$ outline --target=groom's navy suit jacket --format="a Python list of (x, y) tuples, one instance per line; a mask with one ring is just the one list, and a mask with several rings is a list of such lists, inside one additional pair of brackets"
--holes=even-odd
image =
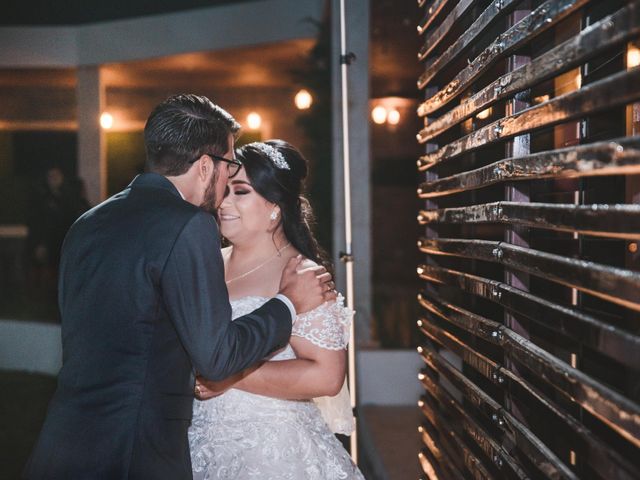
[(128, 188), (83, 215), (70, 229), (63, 248), (59, 285), (59, 303), (62, 319), (63, 364), (42, 431), (23, 475), (30, 479), (188, 479), (192, 477), (187, 435), (193, 403), (194, 370), (211, 379), (221, 379), (244, 369), (287, 343), (291, 330), (291, 315), (285, 303), (275, 298), (254, 312), (232, 322), (217, 226), (212, 216), (183, 200), (174, 186), (165, 177), (155, 174), (139, 175)]

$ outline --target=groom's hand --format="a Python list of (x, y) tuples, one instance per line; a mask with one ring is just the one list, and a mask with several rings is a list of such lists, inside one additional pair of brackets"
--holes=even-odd
[(196, 384), (194, 390), (194, 394), (195, 398), (201, 401), (207, 400), (211, 398), (215, 397), (225, 392), (228, 387), (225, 386), (221, 388), (216, 382), (209, 381), (201, 377), (196, 377)]
[(220, 395), (224, 393), (231, 388), (239, 388), (242, 383), (242, 380), (262, 365), (261, 361), (232, 376), (220, 381), (215, 381), (209, 380), (199, 375), (196, 378), (196, 382), (194, 390), (194, 396), (199, 400), (204, 401)]
[(242, 379), (242, 373), (240, 373), (221, 381), (214, 381), (208, 380), (201, 376), (196, 376), (196, 384), (194, 390), (194, 394), (197, 399), (203, 401), (220, 395), (225, 392), (240, 380)]
[(307, 312), (316, 308), (325, 302), (335, 300), (337, 296), (331, 274), (327, 272), (325, 268), (307, 260), (300, 256), (298, 256), (289, 260), (282, 274), (281, 279), (279, 292), (287, 297), (293, 304), (298, 314)]

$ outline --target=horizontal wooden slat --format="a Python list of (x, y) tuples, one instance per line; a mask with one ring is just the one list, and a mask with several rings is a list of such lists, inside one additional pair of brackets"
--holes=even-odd
[(418, 59), (423, 60), (442, 40), (452, 27), (469, 9), (471, 7), (476, 4), (479, 0), (460, 0), (445, 19), (427, 36), (425, 43), (418, 54)]
[(418, 242), (419, 248), (425, 253), (440, 255), (451, 255), (501, 263), (505, 266), (529, 273), (588, 293), (635, 310), (640, 312), (640, 273), (583, 260), (578, 260), (537, 250), (520, 247), (503, 242), (480, 240), (458, 239), (423, 239)]
[(575, 309), (560, 305), (513, 287), (504, 283), (470, 274), (431, 265), (419, 265), (418, 270), (421, 279), (455, 286), (465, 292), (477, 295), (500, 304), (512, 312), (516, 312), (549, 329), (556, 331), (609, 356), (622, 364), (634, 369), (640, 369), (640, 337), (632, 334)]
[[(418, 298), (421, 306), (436, 315), (479, 338), (496, 345), (500, 344), (498, 333), (502, 324), (493, 320), (486, 318), (468, 311), (450, 303), (441, 300), (431, 296), (420, 294)], [(478, 370), (488, 379), (497, 366), (496, 362), (481, 354), (476, 353), (470, 357), (464, 356), (465, 362), (476, 365)], [(447, 331), (445, 335), (451, 335)]]
[[(450, 476), (458, 474), (462, 479), (462, 475), (458, 469), (453, 463), (453, 459), (439, 447), (439, 443), (436, 438), (433, 438), (433, 433), (430, 428), (426, 427), (424, 424), (420, 426), (421, 440), (425, 446), (435, 462), (430, 462), (432, 467), (442, 470), (446, 470), (448, 475)], [(426, 417), (428, 412), (423, 411)], [(436, 420), (429, 420), (432, 423)]]
[[(548, 0), (519, 22), (500, 35), (479, 55), (450, 82), (441, 90), (423, 104), (423, 111), (427, 114), (435, 111), (442, 107), (455, 98), (468, 88), (470, 84), (499, 60), (524, 44), (547, 30), (579, 8), (587, 4), (590, 0)], [(422, 76), (419, 82), (420, 88), (427, 85)]]
[[(622, 436), (637, 446), (640, 446), (640, 406), (606, 386), (596, 381), (591, 377), (567, 364), (518, 334), (498, 323), (484, 318), (483, 323), (494, 323), (495, 331), (488, 340), (502, 347), (508, 357), (523, 364), (551, 386), (599, 418)], [(467, 310), (439, 299), (422, 297), (421, 304), (435, 315), (473, 334), (478, 334), (467, 326), (472, 322), (478, 322), (480, 316)]]
[(572, 368), (547, 352), (509, 329), (503, 327), (503, 347), (508, 355), (531, 369), (535, 369), (557, 388), (566, 392), (569, 385), (573, 387), (573, 399), (583, 407), (637, 447), (640, 447), (640, 406), (627, 398), (608, 388), (591, 380), (588, 376)]
[[(477, 362), (467, 362), (467, 364), (504, 391), (507, 396), (515, 403), (536, 404), (538, 409), (542, 409), (556, 421), (556, 428), (563, 426), (563, 436), (571, 435), (570, 440), (580, 445), (580, 454), (585, 457), (588, 464), (605, 478), (615, 478), (619, 480), (634, 480), (640, 473), (638, 469), (631, 464), (617, 452), (604, 443), (569, 413), (559, 408), (557, 404), (542, 394), (523, 379), (508, 369), (489, 361), (489, 365), (483, 365)], [(426, 320), (422, 320), (419, 327), (431, 340), (436, 342), (462, 358), (471, 358), (476, 359), (482, 357), (468, 345), (459, 339)], [(421, 377), (423, 384), (428, 380), (423, 373)], [(418, 351), (422, 352), (425, 347), (421, 346)], [(430, 394), (435, 390), (430, 388)]]
[(428, 395), (434, 398), (440, 406), (440, 410), (446, 410), (448, 414), (448, 418), (455, 418), (461, 425), (462, 430), (468, 435), (493, 463), (495, 467), (499, 470), (502, 477), (507, 480), (523, 480), (529, 477), (519, 462), (500, 445), (492, 439), (491, 435), (470, 415), (466, 411), (462, 406), (452, 395), (439, 385), (427, 374), (421, 374), (421, 381)]
[[(421, 318), (418, 322), (421, 331), (427, 333), (450, 351), (454, 353), (467, 364), (486, 378), (495, 382), (493, 376), (500, 366), (498, 362), (469, 347), (460, 339), (450, 331), (440, 328), (427, 318)], [(420, 302), (423, 308), (437, 316), (442, 318), (447, 322), (458, 326), (465, 331), (492, 343), (497, 344), (497, 336), (493, 339), (480, 336), (468, 327), (468, 323), (464, 321), (463, 315), (457, 315), (453, 309), (449, 309), (433, 301), (428, 300), (425, 295), (421, 295)], [(499, 326), (496, 326), (494, 332), (499, 332)]]
[[(498, 101), (510, 97), (516, 93), (562, 73), (611, 48), (640, 35), (640, 2), (636, 1), (626, 7), (590, 26), (575, 36), (519, 68), (500, 77), (477, 93), (437, 119), (432, 120), (418, 135), (418, 140), (422, 143), (427, 142), (448, 129)], [(421, 104), (417, 113), (422, 116), (428, 113)]]
[[(439, 446), (445, 446), (445, 450), (448, 452), (445, 458), (450, 464), (456, 461), (462, 464), (456, 466), (462, 471), (467, 471), (471, 478), (482, 480), (492, 480), (492, 477), (487, 470), (482, 460), (475, 455), (471, 450), (466, 440), (454, 429), (438, 420), (442, 416), (442, 412), (436, 405), (438, 404), (429, 396), (423, 396), (421, 399), (421, 409), (424, 415), (428, 420), (422, 424), (423, 433), (428, 433), (429, 438), (435, 440), (437, 437)], [(465, 478), (465, 475), (459, 478)]]
[[(465, 439), (460, 436), (457, 432), (448, 425), (444, 426), (442, 422), (432, 421), (430, 426), (424, 425), (427, 429), (434, 428), (438, 431), (440, 443), (446, 443), (449, 447), (450, 454), (449, 457), (454, 459), (459, 458), (463, 459), (464, 469), (469, 472), (472, 478), (479, 480), (493, 480), (493, 476), (489, 473), (482, 460), (472, 452)], [(442, 412), (433, 404), (434, 402), (423, 397), (423, 402), (421, 408), (430, 418), (434, 417), (439, 418)]]
[(507, 158), (481, 168), (424, 183), (419, 186), (418, 193), (421, 198), (430, 198), (483, 187), (506, 181), (531, 180), (556, 177), (563, 178), (627, 174), (640, 174), (640, 137), (630, 137), (603, 142), (541, 152), (521, 157)]
[(417, 28), (419, 34), (423, 34), (429, 27), (432, 24), (449, 0), (434, 0), (431, 6), (427, 9), (427, 13), (419, 24)]
[(586, 205), (506, 202), (501, 201), (464, 207), (419, 211), (418, 220), (421, 224), (436, 223), (470, 224), (479, 223), (499, 223), (523, 225), (529, 227), (574, 232), (581, 234), (640, 240), (640, 204), (596, 204)]
[(577, 477), (546, 445), (515, 417), (505, 410), (494, 400), (441, 356), (429, 347), (425, 347), (421, 355), (428, 366), (447, 378), (454, 386), (462, 392), (466, 399), (487, 417), (494, 425), (511, 438), (521, 451), (528, 453), (530, 462), (552, 478), (563, 479), (577, 479)]
[(436, 58), (432, 64), (427, 67), (418, 81), (418, 88), (423, 89), (434, 76), (451, 62), (460, 56), (462, 52), (468, 48), (474, 41), (496, 21), (501, 18), (513, 9), (519, 0), (502, 0), (492, 2), (463, 34), (441, 55)]
[[(438, 480), (444, 478), (456, 478), (450, 474), (452, 473), (443, 474), (441, 467), (436, 462), (428, 448), (423, 448), (418, 454), (418, 460), (424, 475), (419, 476), (419, 480)], [(461, 474), (459, 478), (463, 478)]]
[(440, 440), (441, 436), (438, 431), (433, 425), (437, 425), (437, 421), (433, 416), (432, 412), (422, 406), (421, 409), (423, 414), (428, 421), (423, 421), (420, 427), (421, 439), (426, 449), (422, 450), (421, 464), (424, 459), (429, 459), (429, 467), (436, 469), (440, 478), (465, 478), (460, 470), (464, 465), (459, 466), (457, 461), (459, 458), (456, 452), (449, 452), (450, 445), (445, 437), (444, 442)]
[(420, 170), (425, 170), (444, 161), (450, 161), (461, 154), (469, 152), (493, 142), (505, 140), (519, 134), (580, 118), (603, 110), (630, 103), (640, 98), (640, 67), (628, 71), (624, 71), (585, 86), (578, 90), (563, 95), (494, 122), (444, 146), (435, 152), (420, 157), (418, 165)]

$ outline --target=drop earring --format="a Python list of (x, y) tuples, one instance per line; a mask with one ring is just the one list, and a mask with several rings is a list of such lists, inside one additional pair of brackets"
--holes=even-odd
[(273, 210), (270, 215), (270, 219), (273, 221), (275, 221), (278, 217), (278, 213), (274, 210)]

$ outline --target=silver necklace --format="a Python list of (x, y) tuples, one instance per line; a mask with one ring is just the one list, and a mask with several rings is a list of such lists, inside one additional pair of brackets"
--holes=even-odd
[(281, 252), (282, 252), (292, 244), (288, 243), (285, 246), (277, 250), (277, 252), (262, 263), (250, 270), (242, 274), (231, 279), (224, 281), (227, 285), (235, 281), (245, 277), (256, 271), (264, 266), (275, 258), (280, 256)]

